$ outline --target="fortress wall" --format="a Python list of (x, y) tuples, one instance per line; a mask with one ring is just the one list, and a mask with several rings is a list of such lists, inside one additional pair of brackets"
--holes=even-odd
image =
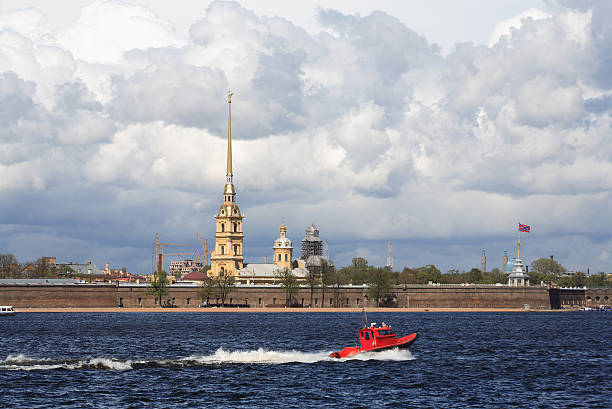
[[(429, 308), (521, 308), (527, 303), (531, 309), (550, 309), (552, 298), (549, 294), (549, 289), (541, 287), (525, 287), (527, 288), (484, 286), (398, 286), (393, 289), (392, 296), (398, 307)], [(121, 305), (125, 307), (155, 307), (155, 297), (146, 293), (146, 287), (138, 286), (94, 285), (0, 285), (0, 305), (12, 305), (18, 308), (39, 307), (117, 307)], [(248, 303), (251, 307), (284, 306), (285, 294), (282, 288), (265, 286), (251, 287), (237, 287), (227, 298), (225, 302), (239, 304)], [(202, 300), (198, 287), (169, 287), (169, 294), (162, 296), (162, 303), (169, 299), (178, 307), (197, 307)], [(340, 289), (339, 293), (340, 307), (375, 306), (375, 300), (368, 300), (367, 289), (359, 286), (347, 286)], [(329, 307), (331, 298), (333, 304), (334, 290), (327, 287), (324, 298), (321, 289), (315, 289), (313, 296), (313, 307)], [(309, 306), (310, 302), (310, 290), (302, 287), (293, 299), (299, 305)], [(575, 291), (567, 295), (561, 295), (561, 299), (585, 300), (584, 291), (580, 294)], [(211, 304), (218, 300), (208, 299)]]
[(501, 286), (497, 287), (463, 286), (454, 286), (450, 287), (409, 287), (395, 292), (399, 305), (415, 308), (424, 307), (445, 308), (521, 308), (528, 303), (530, 309), (550, 309), (550, 303), (548, 289), (540, 287), (511, 287)]
[(595, 288), (591, 289), (586, 289), (586, 301), (585, 305), (592, 307), (602, 305), (612, 306), (612, 288)]
[(83, 285), (0, 285), (0, 305), (11, 305), (18, 308), (33, 307), (102, 307), (117, 306), (116, 299), (115, 288), (110, 286)]

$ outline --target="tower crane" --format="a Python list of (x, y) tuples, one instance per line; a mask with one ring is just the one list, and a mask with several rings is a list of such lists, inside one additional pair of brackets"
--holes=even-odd
[(202, 243), (202, 240), (197, 231), (196, 234), (199, 240), (204, 251), (204, 255), (205, 265), (208, 265), (208, 257), (209, 253), (207, 247), (207, 240), (206, 238), (205, 243)]
[[(188, 247), (190, 244), (180, 243), (165, 243), (159, 241), (159, 235), (157, 232), (155, 235), (155, 251), (154, 255), (155, 271), (158, 272), (163, 270), (163, 258), (164, 254), (163, 247), (165, 246)], [(166, 253), (166, 255), (179, 255), (172, 253)], [(190, 252), (186, 254), (191, 254)]]

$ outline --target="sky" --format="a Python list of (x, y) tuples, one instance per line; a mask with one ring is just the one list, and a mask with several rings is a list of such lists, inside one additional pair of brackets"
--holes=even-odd
[(166, 242), (189, 243), (184, 252), (193, 252), (199, 244), (195, 232), (214, 243), (214, 215), (223, 199), (227, 121), (226, 93), (231, 87), (234, 177), (238, 203), (246, 217), (244, 250), (246, 262), (263, 262), (285, 222), (297, 258), (306, 226), (314, 222), (329, 245), (329, 254), (337, 266), (347, 265), (353, 257), (365, 257), (372, 265), (386, 265), (388, 240), (392, 242), (395, 270), (435, 263), (442, 271), (480, 267), (481, 249), (486, 249), (488, 269), (501, 266), (503, 251), (516, 255), (517, 222), (531, 225), (531, 233), (521, 235), (521, 256), (525, 262), (552, 255), (569, 270), (612, 272), (612, 218), (610, 214), (612, 156), (611, 127), (612, 91), (612, 4), (604, 1), (535, 0), (505, 1), (303, 1), (179, 1), (3, 0), (0, 9), (0, 253), (14, 253), (21, 262), (54, 255), (59, 262), (86, 262), (143, 272), (151, 271), (155, 232)]

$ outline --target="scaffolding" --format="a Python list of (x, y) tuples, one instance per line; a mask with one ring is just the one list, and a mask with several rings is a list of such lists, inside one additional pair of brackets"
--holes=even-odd
[(307, 260), (311, 256), (323, 256), (323, 245), (322, 241), (319, 237), (319, 231), (315, 225), (312, 224), (306, 228), (305, 235), (301, 245), (301, 255), (300, 259)]

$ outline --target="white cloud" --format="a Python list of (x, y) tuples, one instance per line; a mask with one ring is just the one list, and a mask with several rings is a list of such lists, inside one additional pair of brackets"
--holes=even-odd
[(75, 25), (62, 30), (57, 33), (57, 43), (72, 53), (76, 59), (83, 60), (89, 63), (118, 64), (122, 62), (124, 52), (134, 49), (143, 49), (154, 47), (179, 46), (185, 41), (176, 34), (171, 23), (155, 15), (150, 9), (118, 1), (109, 0), (107, 1), (97, 1), (83, 8), (80, 16)]
[[(282, 18), (261, 16), (234, 3), (214, 2), (202, 15), (194, 16), (188, 39), (178, 35), (170, 23), (145, 7), (104, 0), (85, 7), (75, 25), (52, 30), (36, 9), (0, 14), (0, 102), (6, 109), (0, 113), (0, 193), (10, 198), (2, 206), (1, 225), (36, 226), (42, 216), (59, 226), (56, 233), (85, 252), (88, 242), (97, 248), (146, 247), (155, 230), (178, 240), (193, 240), (193, 229), (212, 239), (212, 215), (219, 203), (224, 177), (227, 103), (224, 94), (230, 86), (235, 92), (233, 105), (234, 167), (240, 205), (247, 215), (247, 243), (258, 249), (273, 240), (281, 214), (298, 241), (303, 227), (314, 221), (329, 240), (331, 252), (349, 259), (351, 243), (363, 250), (371, 242), (395, 241), (396, 265), (423, 261), (447, 267), (472, 268), (466, 252), (511, 250), (516, 219), (533, 224), (535, 234), (530, 239), (534, 255), (556, 246), (555, 235), (563, 235), (558, 248), (576, 266), (582, 262), (579, 251), (570, 251), (571, 244), (588, 246), (600, 269), (607, 269), (603, 255), (612, 224), (603, 218), (612, 188), (605, 176), (612, 170), (612, 149), (609, 142), (611, 92), (601, 71), (608, 65), (604, 22), (596, 9), (529, 10), (497, 25), (490, 47), (462, 43), (447, 55), (395, 17), (379, 12), (361, 17), (331, 10), (322, 10), (317, 18), (326, 31), (312, 34)], [(147, 265), (144, 249), (134, 259), (115, 249), (126, 261), (120, 264)], [(13, 204), (26, 197), (33, 208), (22, 212)], [(127, 228), (131, 231), (124, 240), (119, 233)], [(99, 243), (88, 238), (93, 230)], [(26, 247), (11, 241), (13, 249)]]
[(524, 20), (529, 19), (538, 20), (550, 18), (552, 16), (545, 11), (534, 8), (531, 8), (513, 17), (497, 23), (490, 38), (488, 43), (489, 47), (492, 47), (500, 41), (504, 37), (511, 37), (513, 30), (520, 30), (523, 25)]

